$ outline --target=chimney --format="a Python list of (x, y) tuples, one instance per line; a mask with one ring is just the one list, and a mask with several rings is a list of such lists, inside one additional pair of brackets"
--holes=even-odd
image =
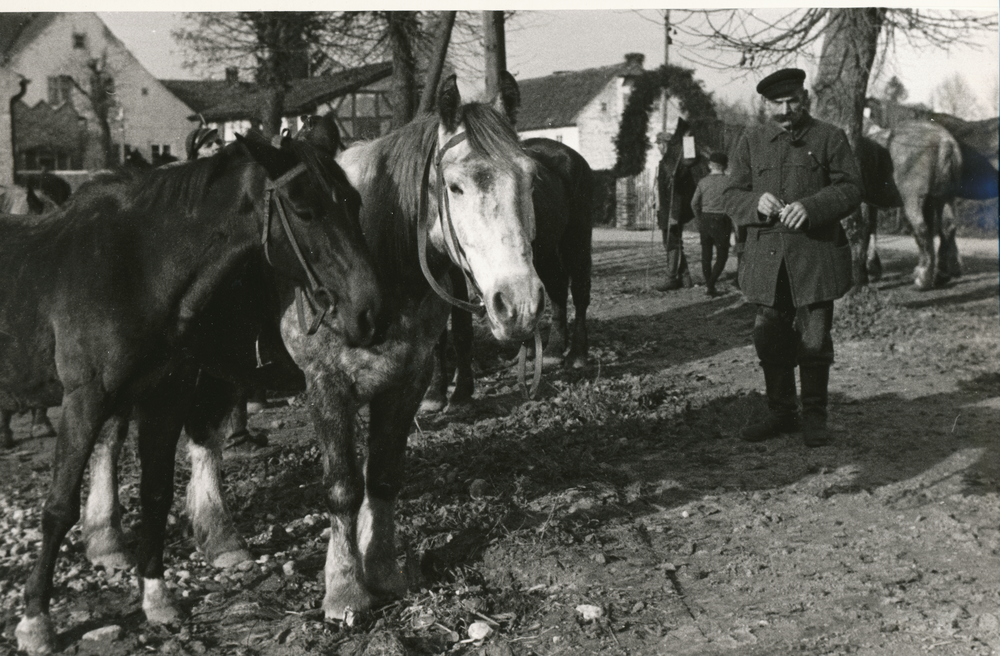
[(225, 72), (225, 78), (226, 82), (233, 83), (238, 82), (239, 78), (239, 69), (236, 67), (226, 67)]
[(643, 67), (645, 56), (643, 53), (628, 53), (624, 55), (626, 67), (628, 67), (627, 74), (639, 74), (644, 70)]

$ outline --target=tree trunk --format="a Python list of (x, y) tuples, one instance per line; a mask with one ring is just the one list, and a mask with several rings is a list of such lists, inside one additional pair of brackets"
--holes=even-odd
[(258, 108), (258, 117), (263, 136), (270, 140), (280, 135), (282, 112), (286, 90), (282, 84), (262, 88), (260, 94), (260, 104)]
[(409, 123), (415, 114), (416, 65), (413, 46), (413, 39), (416, 32), (416, 19), (415, 12), (409, 11), (387, 11), (389, 37), (391, 46), (393, 69), (391, 84), (392, 110), (392, 128), (397, 129)]
[(488, 98), (499, 94), (499, 87), (500, 73), (506, 69), (505, 37), (504, 16), (503, 11), (483, 11), (485, 63), (485, 90)]
[(433, 58), (429, 65), (418, 111), (422, 113), (433, 111), (437, 95), (437, 90), (443, 71), (452, 32), (457, 12), (453, 11), (442, 12), (434, 47)]
[[(882, 8), (843, 8), (830, 10), (816, 79), (813, 86), (815, 99), (814, 112), (817, 117), (838, 126), (846, 132), (851, 147), (858, 153), (857, 146), (862, 136), (863, 113), (869, 79), (876, 54), (879, 36), (885, 20), (886, 10)], [(871, 235), (872, 227), (859, 210), (843, 221), (852, 247), (855, 290), (868, 285), (869, 281), (866, 265), (868, 244)]]
[(115, 105), (113, 96), (110, 92), (115, 81), (106, 73), (103, 63), (97, 63), (91, 62), (90, 91), (89, 98), (99, 130), (99, 144), (103, 168), (113, 168), (117, 162), (117, 158), (113, 142), (111, 122), (111, 115)]

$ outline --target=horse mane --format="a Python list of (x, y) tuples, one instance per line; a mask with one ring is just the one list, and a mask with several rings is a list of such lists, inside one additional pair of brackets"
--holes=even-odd
[[(423, 281), (417, 257), (417, 223), (424, 166), (428, 155), (436, 143), (439, 121), (435, 114), (422, 114), (405, 126), (380, 138), (353, 146), (345, 151), (344, 162), (355, 164), (359, 170), (358, 181), (363, 201), (361, 217), (362, 227), (378, 269), (385, 273), (384, 280), (403, 282)], [(458, 115), (471, 151), (502, 167), (516, 168), (516, 159), (524, 153), (513, 126), (491, 105), (475, 102), (460, 107)]]

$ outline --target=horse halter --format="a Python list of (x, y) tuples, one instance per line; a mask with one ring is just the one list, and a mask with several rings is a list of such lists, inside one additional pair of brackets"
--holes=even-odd
[[(441, 164), (443, 157), (448, 150), (466, 140), (465, 132), (452, 136), (440, 149), (437, 144), (429, 151), (424, 168), (420, 194), (420, 203), (418, 211), (418, 254), (420, 266), (426, 280), (437, 295), (450, 304), (480, 317), (485, 316), (486, 310), (481, 291), (467, 270), (468, 260), (458, 239), (452, 219)], [(426, 258), (426, 248), (431, 222), (428, 209), (428, 204), (430, 172), (432, 164), (436, 170), (438, 213), (437, 220), (442, 221), (442, 227), (447, 226), (461, 270), (469, 288), (479, 299), (478, 303), (470, 303), (453, 297), (439, 285), (430, 271)]]
[(307, 327), (305, 322), (302, 297), (303, 291), (301, 287), (296, 287), (296, 301), (300, 326), (307, 335), (315, 335), (326, 316), (336, 305), (335, 295), (325, 286), (321, 284), (314, 271), (305, 258), (288, 220), (282, 196), (277, 192), (295, 178), (306, 171), (305, 165), (300, 163), (274, 181), (269, 180), (265, 181), (265, 222), (262, 233), (261, 241), (267, 261), (271, 265), (271, 258), (269, 252), (269, 240), (273, 211), (276, 207), (283, 231), (297, 259), (306, 275), (308, 286), (304, 288), (304, 294), (312, 306), (321, 310), (315, 314), (312, 324)]

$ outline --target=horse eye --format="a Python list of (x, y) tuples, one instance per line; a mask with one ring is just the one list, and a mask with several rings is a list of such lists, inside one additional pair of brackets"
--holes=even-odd
[(463, 195), (464, 192), (460, 186), (456, 184), (452, 184), (448, 186), (452, 194), (457, 195)]

